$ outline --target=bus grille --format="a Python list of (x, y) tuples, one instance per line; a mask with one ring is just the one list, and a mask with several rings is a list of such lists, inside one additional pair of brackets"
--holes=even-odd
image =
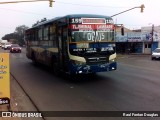
[(103, 64), (104, 63), (108, 63), (109, 62), (109, 58), (107, 57), (90, 57), (86, 58), (87, 65), (88, 64), (95, 64), (99, 63)]

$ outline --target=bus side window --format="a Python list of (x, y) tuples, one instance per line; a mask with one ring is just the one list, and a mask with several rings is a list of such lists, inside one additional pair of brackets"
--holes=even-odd
[(57, 37), (56, 32), (56, 28), (55, 24), (51, 24), (49, 27), (49, 46), (57, 47), (57, 41), (59, 41), (55, 38)]
[(41, 37), (43, 37), (42, 33), (42, 29), (41, 27), (38, 31), (38, 40), (42, 40), (43, 38)]
[(45, 32), (43, 34), (44, 40), (49, 40), (49, 26), (47, 26), (45, 27), (43, 32)]

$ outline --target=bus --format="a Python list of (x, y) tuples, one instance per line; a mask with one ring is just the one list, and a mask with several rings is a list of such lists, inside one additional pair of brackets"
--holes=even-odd
[(35, 63), (39, 63), (44, 64), (51, 68), (55, 74), (62, 72), (70, 74), (86, 74), (91, 73), (104, 72), (113, 71), (117, 69), (116, 56), (116, 51), (115, 36), (114, 32), (115, 26), (113, 20), (110, 16), (99, 15), (87, 14), (71, 14), (62, 17), (52, 18), (54, 19), (44, 21), (37, 24), (30, 28), (25, 31), (26, 51), (26, 56), (30, 59)]

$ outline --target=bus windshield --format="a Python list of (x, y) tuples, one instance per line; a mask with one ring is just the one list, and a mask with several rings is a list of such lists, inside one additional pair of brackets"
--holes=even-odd
[(72, 38), (71, 42), (82, 42), (80, 41), (89, 42), (110, 42), (114, 41), (114, 25), (110, 23), (108, 24), (71, 24), (71, 25), (70, 29), (71, 27)]
[(114, 41), (114, 32), (112, 31), (72, 31), (72, 38), (71, 42), (109, 42)]

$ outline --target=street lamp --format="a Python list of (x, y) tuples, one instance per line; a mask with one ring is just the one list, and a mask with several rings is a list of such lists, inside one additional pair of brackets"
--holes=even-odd
[(134, 9), (137, 8), (141, 8), (141, 13), (142, 13), (145, 7), (143, 3), (141, 6), (135, 7), (132, 8), (121, 12), (113, 15), (110, 17), (113, 17), (123, 13)]

